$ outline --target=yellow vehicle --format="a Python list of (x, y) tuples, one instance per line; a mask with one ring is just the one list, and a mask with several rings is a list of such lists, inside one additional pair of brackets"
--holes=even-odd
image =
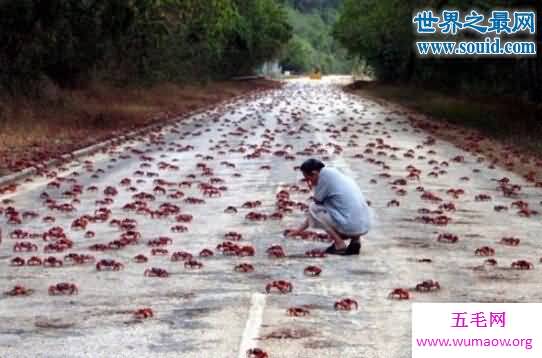
[(315, 68), (313, 72), (313, 73), (310, 74), (310, 79), (313, 80), (320, 80), (322, 79), (322, 75), (320, 70), (319, 68)]

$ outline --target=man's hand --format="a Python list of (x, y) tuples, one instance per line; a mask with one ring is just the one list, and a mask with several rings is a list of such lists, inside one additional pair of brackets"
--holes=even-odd
[(309, 222), (306, 218), (301, 227), (297, 228), (289, 229), (285, 230), (284, 235), (287, 237), (291, 237), (299, 235), (309, 228)]

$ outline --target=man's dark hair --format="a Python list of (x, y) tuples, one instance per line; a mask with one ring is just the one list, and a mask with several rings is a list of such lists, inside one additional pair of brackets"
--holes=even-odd
[(318, 171), (318, 172), (323, 168), (325, 167), (325, 164), (319, 160), (312, 158), (307, 160), (301, 165), (300, 170), (305, 174), (309, 174), (314, 171)]

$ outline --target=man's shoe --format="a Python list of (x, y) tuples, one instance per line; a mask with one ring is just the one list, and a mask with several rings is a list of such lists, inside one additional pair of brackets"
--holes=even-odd
[(346, 255), (348, 248), (341, 249), (339, 250), (335, 248), (335, 244), (330, 245), (325, 251), (325, 253), (335, 255)]
[(358, 255), (360, 254), (361, 244), (359, 239), (352, 239), (345, 251), (346, 252), (342, 255)]

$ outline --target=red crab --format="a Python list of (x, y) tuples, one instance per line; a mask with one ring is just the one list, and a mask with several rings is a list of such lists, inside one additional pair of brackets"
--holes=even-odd
[(408, 291), (408, 290), (401, 288), (397, 288), (393, 290), (388, 296), (391, 299), (402, 300), (406, 300), (410, 299), (410, 294)]
[(236, 251), (236, 255), (239, 256), (243, 257), (246, 256), (254, 256), (255, 254), (255, 250), (253, 246), (247, 245), (246, 246), (242, 246)]
[(199, 254), (200, 257), (210, 257), (214, 255), (214, 254), (211, 250), (207, 249), (203, 249)]
[(65, 263), (81, 265), (83, 264), (87, 264), (95, 262), (95, 257), (90, 255), (82, 254), (70, 253), (64, 257), (64, 261)]
[(23, 258), (19, 257), (15, 257), (10, 261), (10, 265), (18, 267), (26, 265), (25, 264), (25, 260)]
[(497, 261), (494, 259), (486, 259), (484, 262), (484, 264), (491, 266), (495, 266), (497, 265)]
[(66, 235), (62, 227), (54, 227), (49, 230), (43, 235), (43, 239), (46, 241), (50, 239), (57, 239), (66, 238)]
[(53, 256), (50, 256), (43, 260), (43, 266), (46, 267), (62, 267), (63, 265), (63, 261), (60, 260)]
[(74, 220), (71, 225), (72, 230), (85, 230), (88, 224), (88, 220), (84, 218), (79, 218), (75, 220)]
[(458, 237), (458, 236), (448, 233), (443, 233), (438, 236), (437, 241), (445, 243), (455, 243), (459, 240)]
[(134, 319), (139, 320), (147, 319), (148, 318), (152, 318), (154, 315), (154, 313), (152, 309), (150, 308), (140, 308), (142, 309), (138, 309), (133, 312)]
[(186, 232), (188, 231), (188, 227), (187, 227), (183, 225), (176, 225), (170, 228), (173, 233), (179, 233)]
[(275, 212), (273, 213), (268, 217), (272, 220), (282, 220), (284, 218), (284, 214), (280, 212)]
[(526, 209), (522, 209), (518, 211), (517, 214), (522, 217), (530, 217), (534, 215), (538, 215), (539, 213), (539, 212), (535, 210)]
[(475, 196), (475, 201), (490, 201), (492, 200), (491, 196), (490, 196), (486, 194), (480, 194)]
[(107, 270), (114, 271), (119, 271), (123, 269), (124, 265), (121, 263), (117, 262), (113, 260), (105, 259), (101, 259), (96, 265), (96, 269), (99, 271)]
[(37, 245), (29, 242), (18, 242), (14, 245), (13, 250), (15, 252), (30, 252), (37, 251), (38, 248)]
[(528, 209), (529, 207), (529, 203), (526, 202), (521, 200), (520, 200), (513, 202), (511, 205), (511, 207), (519, 209)]
[(111, 196), (116, 196), (118, 193), (117, 189), (113, 187), (109, 186), (104, 190), (104, 195)]
[(228, 206), (224, 211), (225, 213), (229, 213), (234, 214), (238, 212), (237, 208), (236, 208), (232, 206)]
[(144, 276), (151, 277), (157, 277), (164, 278), (169, 277), (169, 273), (165, 270), (160, 268), (154, 268), (153, 266), (153, 268), (145, 270), (144, 272)]
[(440, 215), (433, 219), (433, 224), (441, 226), (445, 226), (449, 224), (452, 220), (451, 218), (444, 215)]
[(193, 216), (188, 214), (181, 214), (177, 216), (176, 216), (175, 220), (178, 222), (188, 223), (192, 221), (193, 220)]
[(387, 207), (398, 207), (400, 206), (400, 202), (397, 200), (394, 199), (392, 200), (387, 203)]
[(44, 247), (44, 252), (48, 253), (49, 252), (62, 252), (73, 247), (73, 243), (71, 240), (65, 239), (61, 239), (57, 241), (49, 244)]
[(436, 281), (430, 280), (426, 280), (416, 285), (416, 291), (422, 292), (426, 292), (438, 290), (440, 289), (440, 284)]
[(241, 234), (237, 232), (229, 232), (225, 234), (224, 237), (225, 240), (234, 241), (240, 241), (242, 238), (242, 234)]
[(283, 249), (280, 245), (274, 245), (265, 250), (269, 257), (276, 258), (282, 258), (286, 256)]
[(148, 262), (148, 258), (144, 255), (143, 254), (139, 254), (133, 258), (133, 261), (137, 263), (144, 263)]
[(335, 302), (334, 307), (337, 310), (344, 311), (357, 310), (359, 306), (357, 301), (353, 299), (349, 298), (345, 298)]
[(167, 249), (159, 248), (153, 248), (151, 251), (151, 255), (156, 256), (164, 256), (168, 255), (169, 251)]
[(257, 200), (258, 201), (249, 201), (245, 202), (242, 206), (242, 208), (254, 208), (258, 207), (262, 205), (261, 201)]
[(293, 288), (292, 284), (290, 282), (282, 280), (277, 280), (279, 281), (274, 281), (266, 285), (266, 291), (269, 295), (273, 289), (276, 289), (279, 293), (284, 294), (291, 292)]
[(49, 295), (71, 295), (76, 294), (78, 293), (78, 289), (76, 285), (72, 283), (68, 283), (64, 282), (62, 283), (58, 283), (55, 285), (51, 285), (48, 290)]
[(439, 206), (439, 209), (445, 211), (452, 212), (456, 211), (456, 207), (454, 203), (444, 203)]
[(463, 163), (465, 160), (466, 159), (462, 156), (459, 155), (457, 156), (453, 158), (452, 157), (452, 161), (460, 163)]
[(221, 191), (217, 188), (207, 188), (203, 190), (203, 195), (209, 197), (218, 197), (222, 196), (222, 195)]
[(165, 195), (167, 191), (166, 190), (166, 189), (160, 186), (155, 186), (153, 189), (154, 194), (157, 195)]
[(5, 295), (10, 296), (27, 296), (33, 293), (34, 291), (33, 289), (29, 289), (24, 287), (25, 286), (16, 285), (10, 291), (4, 292)]
[(246, 263), (242, 263), (240, 264), (235, 266), (234, 271), (236, 272), (249, 273), (254, 271), (254, 269), (253, 265)]
[(495, 250), (492, 248), (487, 246), (483, 246), (475, 250), (475, 255), (478, 256), (494, 256), (495, 254)]
[(177, 252), (174, 252), (171, 257), (171, 261), (175, 261), (173, 262), (180, 261), (186, 261), (192, 259), (193, 255), (187, 252), (181, 251)]
[(184, 202), (190, 204), (204, 204), (205, 202), (205, 200), (198, 198), (193, 197), (189, 197), (185, 199)]
[(501, 244), (509, 246), (518, 246), (520, 243), (520, 239), (512, 237), (503, 237), (500, 241)]
[(322, 270), (322, 269), (316, 266), (307, 266), (304, 270), (304, 274), (308, 276), (318, 276), (321, 274)]
[(263, 221), (267, 220), (267, 215), (262, 213), (254, 212), (248, 212), (250, 213), (246, 214), (245, 218), (252, 221)]
[(187, 261), (185, 261), (184, 266), (185, 268), (192, 269), (199, 269), (203, 267), (203, 263), (200, 262), (196, 260), (191, 259)]
[(463, 189), (448, 189), (446, 193), (451, 196), (457, 199), (458, 198), (465, 193)]
[(310, 314), (310, 311), (302, 307), (292, 307), (287, 310), (287, 313), (289, 316), (296, 317), (306, 316)]
[(29, 234), (29, 233), (24, 231), (20, 229), (17, 229), (13, 231), (9, 235), (11, 239), (24, 239), (28, 238)]
[(529, 270), (534, 268), (534, 265), (528, 261), (524, 260), (519, 260), (512, 263), (511, 266), (512, 269), (521, 270)]
[(152, 240), (148, 241), (148, 246), (155, 247), (164, 246), (172, 244), (172, 239), (167, 237), (159, 237), (159, 238)]
[(266, 352), (259, 348), (253, 348), (248, 350), (247, 351), (247, 355), (246, 353), (247, 358), (269, 358), (269, 356)]

